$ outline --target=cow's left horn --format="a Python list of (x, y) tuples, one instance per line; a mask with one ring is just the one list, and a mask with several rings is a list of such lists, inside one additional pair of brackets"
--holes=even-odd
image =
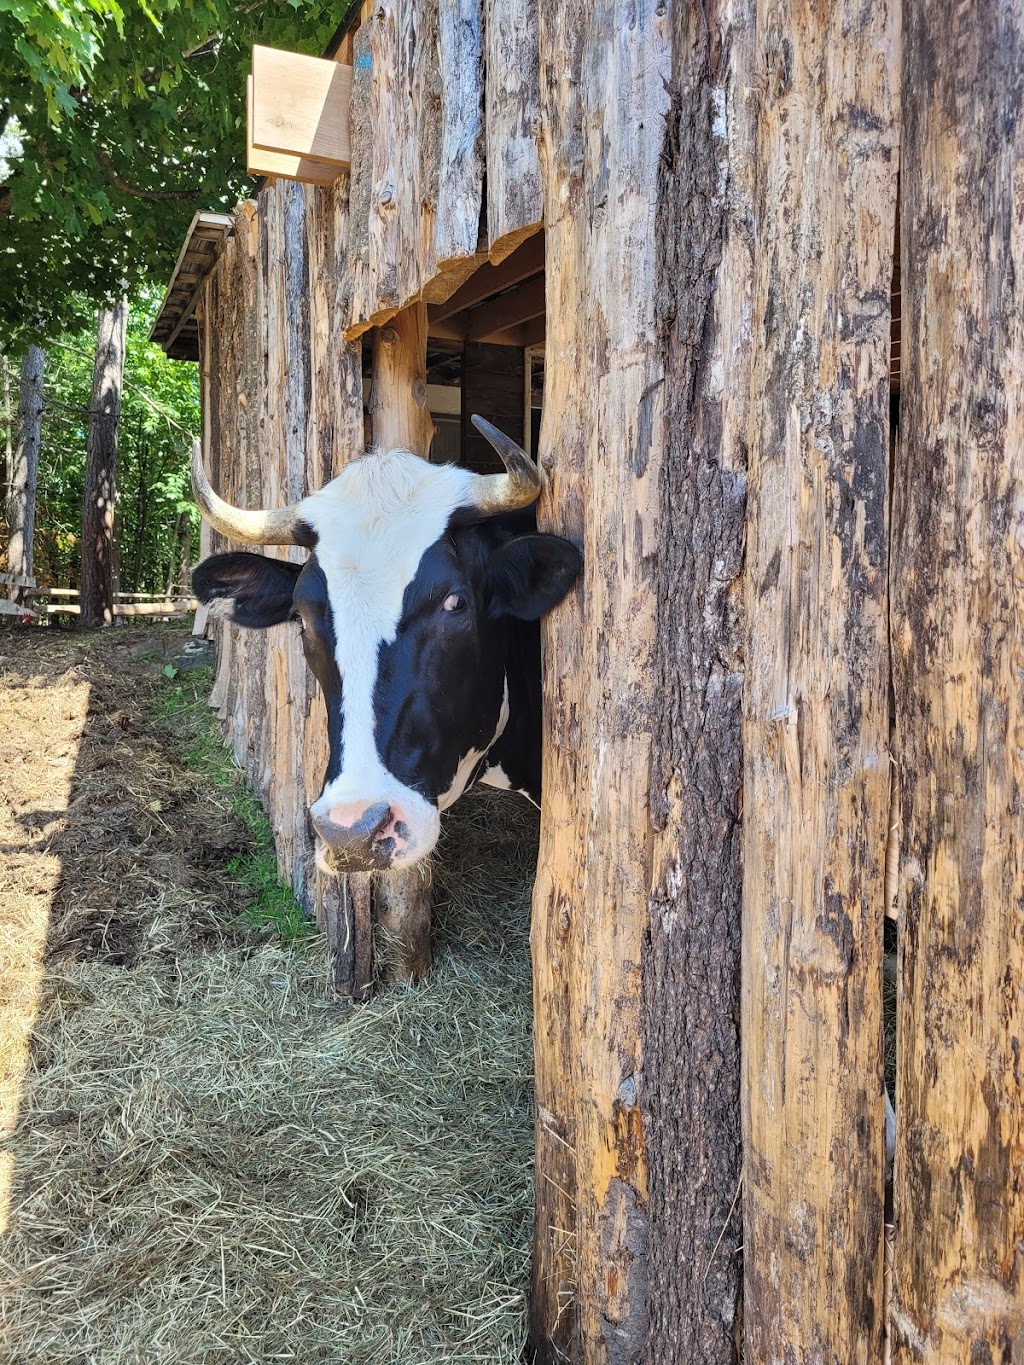
[(194, 498), (204, 519), (216, 530), (232, 540), (254, 545), (289, 545), (301, 543), (298, 536), (300, 521), (293, 507), (276, 510), (244, 510), (227, 503), (215, 493), (207, 477), (203, 463), (201, 443), (197, 439), (192, 446), (191, 470)]
[(475, 426), (499, 454), (507, 470), (505, 475), (477, 475), (474, 485), (474, 505), (487, 516), (530, 506), (537, 498), (542, 488), (542, 476), (537, 466), (520, 446), (480, 416), (472, 415), (472, 421)]

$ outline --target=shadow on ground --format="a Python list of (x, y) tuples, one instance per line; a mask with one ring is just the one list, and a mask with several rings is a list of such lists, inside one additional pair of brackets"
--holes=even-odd
[(36, 1363), (289, 1361), (411, 1365), (516, 1361), (521, 1357), (532, 1201), (532, 1118), (528, 901), (536, 850), (536, 814), (520, 799), (492, 792), (466, 798), (451, 816), (439, 869), (437, 965), (425, 987), (387, 987), (369, 1006), (350, 1006), (333, 995), (319, 936), (287, 941), (245, 917), (252, 890), (236, 873), (253, 835), (238, 813), (236, 776), (219, 785), (187, 764), (179, 714), (163, 704), (188, 636), (180, 628), (80, 636), (31, 630), (0, 635), (3, 882), (0, 1069), (2, 1264), (2, 1361)]

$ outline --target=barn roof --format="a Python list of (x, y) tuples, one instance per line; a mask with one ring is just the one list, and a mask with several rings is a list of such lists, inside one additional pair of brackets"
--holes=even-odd
[(198, 361), (199, 357), (198, 330), (194, 313), (200, 287), (219, 256), (235, 220), (229, 215), (210, 212), (197, 212), (193, 218), (177, 260), (159, 313), (150, 332), (150, 339), (160, 345), (167, 355), (174, 359)]

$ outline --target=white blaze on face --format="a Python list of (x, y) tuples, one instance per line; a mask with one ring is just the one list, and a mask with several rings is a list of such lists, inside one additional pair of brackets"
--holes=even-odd
[(454, 510), (472, 502), (473, 472), (453, 466), (433, 465), (404, 450), (385, 453), (372, 452), (349, 464), (333, 482), (298, 505), (298, 514), (319, 535), (315, 554), (325, 576), (336, 636), (335, 656), (342, 682), (343, 750), (341, 771), (314, 805), (314, 813), (361, 800), (391, 802), (402, 809), (409, 829), (408, 846), (393, 856), (396, 868), (423, 856), (435, 844), (440, 825), (437, 808), (386, 770), (376, 750), (373, 702), (380, 646), (395, 640), (405, 592), (426, 550), (444, 534)]

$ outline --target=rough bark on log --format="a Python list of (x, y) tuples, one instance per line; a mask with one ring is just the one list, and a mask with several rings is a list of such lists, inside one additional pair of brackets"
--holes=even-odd
[[(374, 445), (383, 451), (402, 447), (427, 458), (434, 428), (427, 404), (426, 363), (427, 305), (419, 302), (399, 312), (375, 336), (370, 407)], [(414, 868), (406, 872), (389, 873), (373, 882), (377, 919), (393, 951), (397, 976), (415, 981), (424, 975), (431, 964), (431, 880), (428, 869)]]
[(901, 170), (902, 396), (894, 494), (892, 639), (898, 751), (902, 777), (897, 1092), (895, 1303), (892, 1317), (893, 1361), (957, 1365), (1024, 1360), (1024, 1080), (1020, 1050), (1024, 1034), (1024, 651), (1024, 294), (1024, 9), (1018, 0), (980, 0), (972, 6), (911, 2), (905, 6), (904, 132)]
[[(8, 534), (7, 565), (9, 572), (17, 578), (32, 579), (34, 571), (34, 529), (43, 404), (45, 353), (42, 348), (31, 344), (26, 349), (21, 365), (16, 438), (12, 446), (7, 493), (7, 512)], [(20, 589), (14, 587), (9, 597), (18, 602), (23, 600)]]
[(658, 289), (667, 346), (665, 382), (666, 446), (659, 488), (659, 521), (665, 532), (657, 572), (656, 664), (659, 676), (651, 771), (652, 897), (643, 960), (641, 1108), (649, 1168), (650, 1250), (648, 1265), (649, 1326), (642, 1359), (648, 1364), (726, 1365), (737, 1357), (741, 1281), (740, 984), (742, 853), (741, 831), (743, 642), (741, 613), (750, 378), (755, 106), (752, 89), (755, 0), (735, 0), (709, 15), (684, 4), (673, 9), (671, 102), (660, 186)]
[(99, 310), (90, 406), (83, 511), (80, 624), (87, 629), (113, 622), (114, 573), (114, 522), (116, 503), (116, 473), (128, 306), (126, 299), (121, 299), (112, 307)]
[(752, 327), (758, 339), (751, 396), (745, 714), (743, 1011), (745, 1358), (752, 1361), (791, 1359), (811, 1365), (875, 1361), (881, 1356), (884, 1123), (882, 1096), (882, 925), (888, 794), (887, 529), (889, 307), (897, 169), (899, 6), (888, 1), (869, 7), (847, 0), (831, 7), (759, 6), (759, 115), (754, 233), (758, 251)]
[(487, 0), (486, 27), (486, 162), (488, 250), (490, 262), (497, 265), (543, 224), (543, 199), (538, 140), (540, 114), (539, 95), (538, 0)]

